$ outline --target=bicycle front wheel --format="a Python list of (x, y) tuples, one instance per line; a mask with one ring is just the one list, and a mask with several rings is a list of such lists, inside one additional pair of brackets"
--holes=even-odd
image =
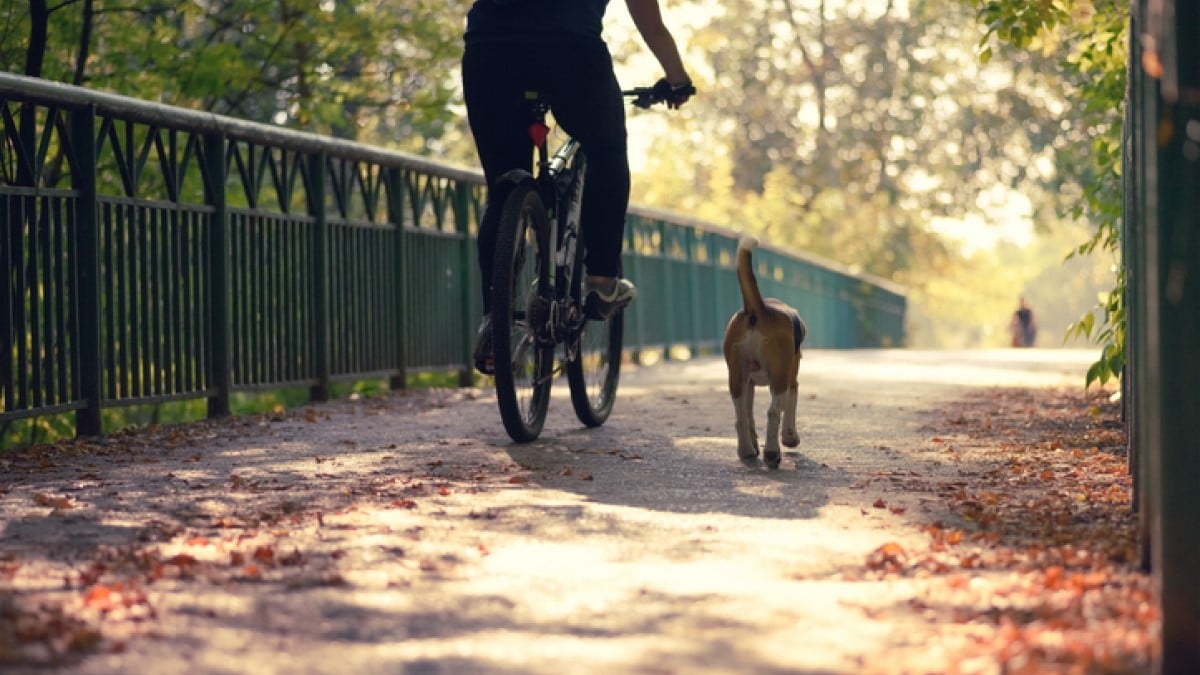
[(539, 332), (546, 326), (550, 268), (549, 229), (546, 211), (534, 184), (527, 181), (516, 186), (505, 202), (498, 226), (493, 273), (492, 294), (493, 343), (496, 391), (501, 416), (507, 433), (517, 442), (528, 442), (537, 438), (543, 427), (549, 405), (555, 344), (539, 339)]
[(588, 427), (601, 426), (608, 418), (615, 402), (622, 354), (624, 309), (604, 321), (588, 320), (575, 346), (573, 359), (568, 358), (566, 368), (573, 406), (579, 420)]

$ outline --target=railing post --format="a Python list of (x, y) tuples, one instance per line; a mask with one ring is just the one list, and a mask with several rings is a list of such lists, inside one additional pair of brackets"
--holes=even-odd
[(397, 370), (390, 380), (390, 388), (395, 389), (403, 389), (407, 387), (407, 356), (406, 352), (409, 339), (405, 309), (408, 300), (407, 267), (407, 238), (404, 223), (404, 204), (403, 171), (395, 167), (390, 167), (385, 170), (385, 179), (388, 198), (389, 222), (394, 226), (394, 235), (395, 257), (393, 261), (394, 281), (396, 290), (397, 306), (394, 311), (395, 323), (394, 327), (398, 339), (397, 352), (394, 356)]
[(701, 310), (700, 273), (698, 258), (696, 250), (701, 240), (694, 227), (689, 226), (685, 231), (685, 240), (687, 271), (687, 281), (691, 318), (688, 344), (693, 356), (699, 354), (701, 342)]
[[(628, 241), (626, 248), (628, 252), (632, 269), (632, 276), (628, 270), (622, 271), (622, 275), (628, 277), (636, 284), (647, 283), (642, 274), (643, 253), (638, 248), (640, 225), (643, 219), (639, 216), (626, 216), (626, 234)], [(641, 354), (645, 347), (645, 315), (644, 308), (645, 302), (634, 302), (631, 306), (634, 314), (635, 324), (632, 355), (635, 362), (641, 363)]]
[(308, 211), (313, 220), (312, 243), (312, 259), (311, 263), (314, 305), (312, 312), (315, 362), (317, 383), (310, 388), (310, 398), (314, 401), (328, 401), (331, 396), (331, 311), (329, 273), (330, 252), (329, 247), (330, 234), (326, 210), (326, 154), (316, 153), (308, 156), (308, 182), (306, 189)]
[(102, 433), (102, 383), (100, 298), (101, 294), (99, 237), (97, 215), (97, 192), (95, 126), (96, 113), (94, 104), (71, 112), (71, 138), (73, 147), (72, 178), (77, 195), (74, 224), (78, 261), (75, 271), (73, 295), (76, 299), (78, 325), (76, 336), (79, 347), (79, 396), (86, 406), (76, 412), (76, 434), (82, 436), (95, 436)]
[(473, 345), (475, 336), (474, 321), (472, 314), (471, 293), (475, 292), (476, 285), (471, 283), (473, 278), (470, 250), (473, 243), (470, 236), (470, 198), (469, 185), (463, 181), (457, 180), (454, 187), (454, 205), (456, 230), (460, 236), (459, 261), (460, 297), (458, 303), (464, 329), (460, 333), (462, 362), (463, 366), (459, 371), (458, 384), (462, 387), (473, 386)]
[(1141, 215), (1144, 211), (1144, 173), (1141, 159), (1147, 150), (1144, 146), (1149, 137), (1141, 131), (1146, 105), (1144, 72), (1141, 67), (1142, 49), (1138, 12), (1131, 15), (1128, 31), (1128, 47), (1127, 84), (1122, 141), (1122, 179), (1123, 189), (1121, 240), (1121, 255), (1125, 278), (1124, 298), (1125, 318), (1125, 365), (1121, 377), (1122, 405), (1127, 435), (1128, 470), (1132, 479), (1132, 509), (1138, 513), (1138, 552), (1142, 569), (1148, 571), (1151, 563), (1150, 534), (1153, 525), (1150, 516), (1152, 509), (1147, 488), (1148, 472), (1146, 468), (1147, 454), (1141, 440), (1139, 404), (1140, 379), (1142, 374), (1141, 340), (1143, 304), (1140, 299), (1141, 269)]
[(209, 418), (228, 416), (231, 411), (230, 403), (232, 388), (230, 303), (230, 223), (226, 200), (226, 140), (221, 134), (209, 134), (204, 137), (204, 170), (208, 177), (209, 194), (207, 198), (212, 209), (208, 224), (209, 236), (207, 257), (208, 265), (207, 283), (210, 312), (208, 323), (209, 353), (207, 379), (211, 393), (207, 400)]
[(657, 227), (660, 236), (661, 248), (661, 265), (663, 272), (666, 300), (666, 318), (664, 330), (663, 360), (668, 361), (672, 359), (671, 348), (678, 341), (679, 309), (677, 301), (677, 283), (673, 272), (674, 264), (672, 246), (668, 238), (668, 228), (665, 222), (657, 220)]
[(1145, 196), (1150, 207), (1142, 224), (1146, 245), (1142, 295), (1148, 299), (1144, 354), (1149, 353), (1148, 407), (1152, 412), (1139, 422), (1150, 442), (1153, 491), (1149, 498), (1157, 505), (1151, 516), (1158, 524), (1151, 541), (1153, 566), (1162, 605), (1162, 643), (1160, 673), (1171, 675), (1200, 672), (1200, 588), (1194, 575), (1200, 567), (1200, 537), (1195, 530), (1200, 514), (1200, 455), (1195, 444), (1200, 435), (1200, 393), (1195, 386), (1200, 377), (1200, 233), (1200, 135), (1196, 128), (1200, 107), (1194, 92), (1200, 91), (1200, 46), (1195, 39), (1200, 23), (1200, 5), (1178, 1), (1152, 6), (1152, 11), (1163, 12), (1142, 28), (1149, 33), (1163, 67), (1157, 93), (1157, 115), (1144, 117), (1143, 123), (1156, 131), (1157, 144), (1145, 149), (1158, 171)]

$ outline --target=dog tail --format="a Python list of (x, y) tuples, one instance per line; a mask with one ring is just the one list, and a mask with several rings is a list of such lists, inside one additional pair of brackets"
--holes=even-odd
[(759, 244), (759, 240), (752, 235), (744, 235), (739, 242), (737, 252), (737, 276), (743, 300), (744, 310), (750, 318), (750, 322), (753, 327), (757, 322), (757, 318), (765, 313), (766, 308), (753, 271), (751, 253)]

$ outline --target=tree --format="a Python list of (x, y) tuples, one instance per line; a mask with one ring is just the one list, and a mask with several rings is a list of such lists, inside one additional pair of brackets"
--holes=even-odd
[[(1122, 111), (1125, 104), (1129, 5), (1111, 0), (1077, 0), (1067, 3), (1044, 3), (1025, 0), (989, 0), (979, 5), (979, 21), (989, 28), (980, 48), (983, 59), (990, 59), (996, 49), (1006, 47), (1023, 54), (1041, 50), (1059, 55), (1059, 69), (1072, 97), (1079, 102), (1067, 133), (1071, 142), (1063, 145), (1056, 156), (1064, 176), (1070, 178), (1074, 200), (1069, 207), (1072, 214), (1086, 217), (1096, 226), (1091, 236), (1074, 250), (1076, 255), (1113, 255), (1120, 248)], [(1125, 340), (1124, 269), (1117, 272), (1115, 288), (1069, 329), (1069, 335), (1094, 339), (1102, 345), (1101, 356), (1088, 372), (1086, 383), (1120, 377), (1125, 361)]]
[(469, 0), (321, 0), (218, 0), (178, 3), (161, 0), (137, 0), (125, 4), (66, 0), (51, 7), (43, 0), (23, 4), (9, 0), (8, 30), (0, 35), (0, 53), (6, 70), (118, 92), (126, 95), (324, 133), (383, 142), (412, 137), (436, 137), (456, 119), (449, 105), (456, 93), (454, 70), (460, 54), (461, 17)]
[[(995, 187), (1027, 197), (1041, 213), (1058, 207), (1064, 179), (1054, 161), (1054, 146), (1063, 144), (1063, 118), (1073, 114), (1051, 57), (1032, 51), (983, 63), (976, 48), (985, 33), (970, 8), (954, 0), (925, 0), (911, 4), (855, 2), (831, 5), (818, 0), (731, 0), (685, 43), (697, 48), (689, 57), (708, 59), (696, 69), (702, 92), (684, 111), (688, 130), (659, 135), (650, 150), (652, 174), (636, 182), (639, 198), (765, 235), (775, 244), (809, 251), (911, 287), (915, 303), (937, 297), (923, 290), (951, 277), (982, 284), (963, 272), (977, 266), (931, 227), (935, 221), (974, 217), (998, 224), (1011, 217), (987, 202)], [(965, 304), (942, 303), (966, 322), (974, 321)], [(1041, 217), (1034, 224), (1048, 228), (1058, 219)]]

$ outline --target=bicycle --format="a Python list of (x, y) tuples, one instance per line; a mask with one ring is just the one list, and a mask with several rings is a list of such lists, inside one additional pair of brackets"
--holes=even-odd
[[(622, 353), (623, 309), (607, 317), (590, 316), (584, 304), (584, 251), (580, 229), (580, 208), (587, 162), (577, 140), (568, 137), (551, 156), (548, 149), (547, 101), (536, 92), (526, 92), (532, 118), (528, 128), (536, 153), (535, 175), (520, 169), (506, 172), (498, 183), (511, 190), (503, 203), (497, 231), (492, 283), (492, 342), (497, 400), (506, 431), (515, 442), (529, 442), (540, 436), (549, 406), (557, 345), (564, 345), (563, 367), (567, 376), (573, 408), (579, 420), (590, 428), (605, 423), (614, 406)], [(635, 106), (646, 108), (666, 100), (647, 87), (622, 92)]]

